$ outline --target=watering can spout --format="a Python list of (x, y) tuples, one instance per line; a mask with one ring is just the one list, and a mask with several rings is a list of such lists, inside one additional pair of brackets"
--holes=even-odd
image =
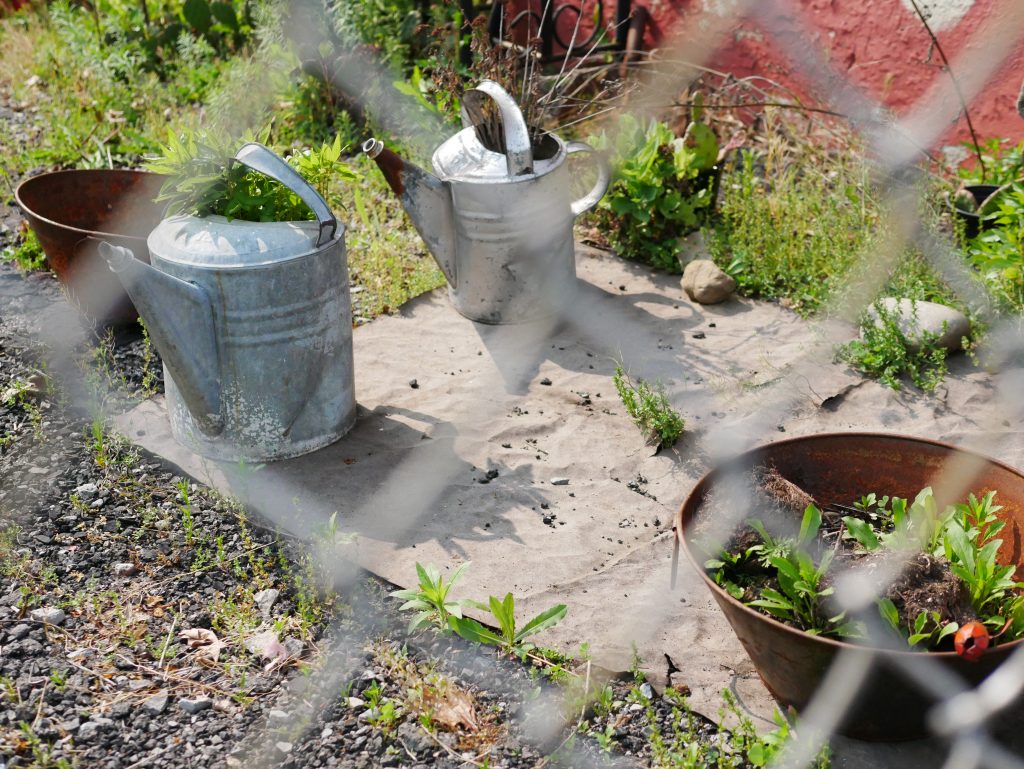
[(447, 184), (436, 177), (402, 158), (394, 152), (384, 147), (383, 141), (372, 138), (362, 144), (362, 151), (376, 162), (389, 185), (398, 197), (417, 231), (426, 243), (431, 253), (452, 288), (456, 288), (458, 283), (455, 254), (454, 215), (451, 195)]
[(148, 333), (200, 429), (209, 436), (215, 436), (224, 430), (219, 375), (219, 362), (212, 306), (208, 296), (202, 288), (167, 274), (135, 258), (129, 249), (101, 241), (98, 246), (99, 253), (118, 277), (147, 325)]

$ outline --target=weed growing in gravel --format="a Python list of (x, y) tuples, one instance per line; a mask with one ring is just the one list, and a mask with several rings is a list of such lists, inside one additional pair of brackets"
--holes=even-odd
[(0, 261), (12, 262), (22, 269), (28, 271), (45, 269), (47, 265), (46, 257), (35, 234), (31, 229), (27, 229), (15, 245), (5, 248), (0, 255)]
[(176, 485), (179, 497), (178, 504), (185, 540), (185, 544), (190, 546), (194, 544), (195, 540), (195, 524), (188, 482), (182, 478)]
[[(925, 391), (932, 391), (941, 383), (947, 372), (946, 358), (947, 350), (935, 343), (941, 335), (921, 330), (918, 349), (913, 349), (900, 327), (898, 316), (879, 302), (873, 306), (879, 322), (867, 317), (861, 320), (861, 339), (853, 340), (835, 349), (837, 359), (870, 376), (878, 378), (882, 383), (895, 390), (900, 390), (902, 376), (908, 375), (915, 385)], [(916, 325), (916, 309), (912, 321)]]
[[(684, 697), (673, 689), (665, 689), (664, 698), (672, 702), (670, 717), (664, 720), (660, 718), (651, 700), (638, 689), (631, 690), (630, 699), (643, 706), (647, 723), (652, 769), (692, 769), (696, 767), (723, 769), (746, 766), (763, 767), (771, 764), (791, 737), (792, 728), (777, 710), (774, 717), (776, 729), (759, 736), (752, 721), (741, 712), (731, 691), (723, 689), (722, 696), (725, 704), (719, 714), (720, 724), (730, 718), (738, 723), (731, 729), (720, 728), (711, 730), (706, 722), (691, 711)], [(830, 765), (830, 752), (827, 744), (814, 759), (813, 769), (827, 769)]]
[(685, 422), (678, 412), (671, 407), (665, 394), (664, 387), (661, 383), (650, 384), (642, 380), (632, 381), (621, 365), (617, 365), (613, 377), (613, 383), (627, 411), (650, 445), (655, 445), (659, 448), (670, 447), (677, 441), (685, 427)]
[(458, 566), (446, 582), (435, 565), (431, 564), (425, 567), (417, 562), (416, 566), (419, 582), (419, 590), (410, 590), (404, 589), (392, 592), (389, 597), (405, 601), (398, 610), (416, 612), (410, 620), (407, 631), (410, 634), (425, 627), (432, 625), (442, 630), (448, 630), (450, 617), (461, 618), (463, 602), (448, 599), (448, 594), (471, 562), (466, 562)]
[(152, 344), (147, 325), (140, 315), (139, 324), (141, 329), (143, 342), (142, 371), (141, 385), (143, 396), (149, 398), (157, 393), (157, 375), (154, 350)]
[(459, 635), (468, 640), (497, 646), (507, 653), (515, 654), (524, 661), (527, 653), (532, 651), (537, 647), (524, 639), (555, 625), (565, 617), (568, 607), (564, 604), (559, 604), (541, 612), (519, 627), (516, 622), (514, 598), (511, 593), (507, 593), (504, 598), (499, 600), (496, 596), (489, 596), (488, 603), (473, 601), (466, 601), (465, 605), (490, 613), (497, 622), (500, 633), (496, 633), (470, 617), (449, 617), (449, 624)]
[(31, 755), (31, 761), (28, 765), (28, 769), (71, 769), (71, 763), (65, 759), (54, 759), (52, 755), (53, 746), (45, 742), (36, 734), (29, 723), (22, 721), (19, 725), (22, 737), (26, 744), (27, 750), (18, 751), (23, 754), (27, 752)]

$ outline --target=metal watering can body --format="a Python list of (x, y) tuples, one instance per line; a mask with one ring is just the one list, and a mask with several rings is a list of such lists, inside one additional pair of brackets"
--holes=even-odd
[(204, 456), (223, 461), (268, 461), (296, 456), (332, 443), (348, 431), (355, 419), (351, 308), (343, 229), (320, 196), (285, 162), (260, 144), (247, 144), (235, 158), (289, 186), (313, 209), (319, 221), (260, 223), (218, 217), (175, 216), (164, 220), (148, 237), (152, 267), (106, 244), (100, 248), (135, 303), (164, 362), (167, 406), (173, 435), (181, 444)]
[(521, 112), (510, 96), (498, 85), (487, 80), (464, 96), (469, 105), (490, 98), (500, 114), (504, 153), (489, 149), (479, 139), (473, 116), (463, 109), (464, 129), (437, 148), (432, 159), (436, 177), (405, 161), (372, 138), (363, 145), (363, 151), (374, 158), (447, 277), (452, 304), (461, 314), (474, 321), (491, 324), (524, 323), (556, 314), (572, 299), (576, 284), (573, 226), (576, 217), (596, 205), (608, 187), (609, 177), (606, 165), (597, 158), (598, 179), (586, 196), (573, 202), (568, 156), (580, 152), (593, 153), (592, 147), (580, 142), (565, 142), (550, 133), (533, 143)]

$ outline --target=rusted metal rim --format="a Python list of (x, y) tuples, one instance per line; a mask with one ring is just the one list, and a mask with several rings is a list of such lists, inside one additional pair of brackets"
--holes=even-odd
[[(805, 632), (749, 607), (729, 594), (709, 578), (702, 562), (698, 561), (690, 547), (690, 542), (686, 536), (686, 527), (691, 521), (713, 484), (728, 468), (716, 467), (705, 474), (694, 487), (678, 510), (673, 528), (675, 536), (675, 550), (681, 545), (687, 559), (699, 573), (704, 582), (716, 597), (752, 617), (768, 623), (778, 630), (803, 639), (813, 638), (814, 642), (834, 647), (836, 651), (870, 651), (895, 656), (928, 654), (931, 658), (955, 660), (960, 658), (955, 651), (941, 651), (925, 652), (883, 648), (851, 643), (822, 636), (810, 636)], [(1020, 475), (1020, 471), (1000, 461), (974, 451), (939, 441), (892, 433), (852, 432), (828, 432), (795, 437), (772, 442), (746, 451), (731, 460), (727, 466), (739, 466), (770, 449), (815, 440), (842, 439), (862, 439), (893, 440), (918, 443), (946, 450), (951, 454), (969, 455), (1015, 475)], [(987, 655), (997, 654), (1003, 650), (1007, 653), (1024, 643), (1024, 638), (992, 646)], [(677, 558), (674, 556), (673, 567), (675, 571)]]
[(89, 230), (49, 218), (39, 213), (37, 209), (24, 201), (21, 190), (48, 183), (57, 178), (69, 178), (86, 173), (118, 174), (128, 178), (157, 178), (159, 175), (150, 172), (121, 169), (108, 170), (92, 169), (72, 169), (45, 173), (23, 180), (15, 189), (15, 200), (19, 207), (27, 214), (46, 224), (79, 233), (85, 236), (96, 236), (130, 238), (135, 237), (145, 240), (145, 236), (110, 232), (102, 230)]

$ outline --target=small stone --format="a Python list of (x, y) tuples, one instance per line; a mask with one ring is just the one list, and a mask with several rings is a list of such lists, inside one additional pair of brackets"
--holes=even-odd
[(269, 617), (272, 609), (278, 599), (280, 594), (277, 589), (269, 588), (254, 594), (253, 599), (260, 612), (265, 616)]
[(98, 488), (96, 484), (89, 482), (81, 485), (75, 488), (74, 492), (78, 497), (84, 501), (92, 500), (98, 495)]
[(58, 728), (63, 731), (68, 732), (74, 732), (78, 730), (81, 724), (80, 719), (76, 718), (72, 718), (59, 724)]
[(701, 331), (692, 334), (692, 338), (700, 340), (706, 338), (706, 336), (705, 332)]
[(540, 380), (540, 385), (547, 386), (551, 386), (553, 381), (546, 377), (545, 377)]
[(168, 695), (162, 693), (153, 696), (144, 701), (142, 705), (143, 710), (151, 714), (156, 715), (162, 714), (166, 709), (168, 705), (169, 699)]
[(649, 683), (645, 682), (639, 688), (640, 694), (647, 699), (651, 699), (653, 696), (653, 689)]
[(349, 708), (357, 709), (362, 707), (365, 705), (365, 701), (357, 697), (349, 697), (347, 703)]
[(670, 674), (669, 679), (669, 686), (679, 694), (688, 695), (692, 692), (682, 673), (677, 671)]
[(419, 388), (419, 384), (417, 380), (413, 379), (409, 381), (409, 385), (411, 389), (417, 389)]
[(93, 721), (88, 721), (80, 726), (76, 734), (77, 739), (85, 741), (93, 738), (100, 729), (100, 725)]
[[(101, 498), (98, 498), (89, 504), (90, 509), (98, 509), (102, 508), (105, 503), (105, 500)], [(108, 523), (113, 523), (112, 521)]]
[(551, 479), (551, 485), (560, 486), (569, 485), (570, 479), (565, 477), (555, 477)]
[(152, 682), (147, 679), (144, 678), (140, 679), (133, 679), (128, 682), (128, 689), (132, 692), (137, 692), (145, 690), (152, 686)]
[(736, 289), (736, 281), (717, 266), (713, 261), (706, 259), (697, 259), (686, 265), (681, 282), (681, 286), (690, 299), (702, 304), (715, 304), (727, 300)]
[(268, 715), (268, 722), (272, 725), (279, 725), (287, 722), (292, 718), (288, 712), (278, 709), (272, 709)]
[(66, 615), (62, 610), (51, 607), (45, 607), (30, 611), (30, 616), (32, 620), (50, 625), (58, 626), (64, 623), (66, 619)]
[(198, 697), (194, 699), (183, 698), (179, 700), (179, 705), (181, 709), (190, 714), (195, 714), (203, 711), (212, 708), (213, 704), (212, 698), (204, 697)]
[(907, 339), (909, 351), (913, 352), (920, 350), (925, 333), (939, 336), (935, 344), (950, 351), (962, 349), (962, 338), (970, 333), (970, 323), (964, 314), (954, 309), (941, 304), (904, 298), (900, 299), (887, 297), (872, 305), (867, 312), (868, 317), (878, 326), (883, 325), (875, 304), (880, 304), (886, 313), (892, 315), (900, 330)]
[(113, 565), (112, 570), (115, 577), (129, 577), (134, 576), (137, 572), (137, 568), (133, 563), (125, 562), (123, 563), (117, 563)]
[(30, 631), (30, 627), (24, 624), (20, 624), (15, 626), (8, 631), (8, 638), (12, 641), (18, 641), (23, 639), (29, 635)]
[(281, 741), (275, 743), (275, 749), (279, 752), (283, 754), (287, 754), (291, 752), (293, 748), (292, 743)]

